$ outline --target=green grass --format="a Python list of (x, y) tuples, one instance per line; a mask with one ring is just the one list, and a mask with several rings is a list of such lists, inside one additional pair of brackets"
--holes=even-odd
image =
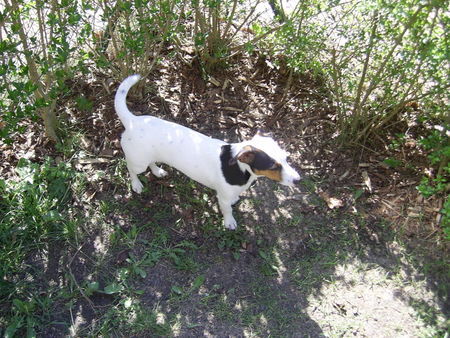
[[(164, 337), (170, 336), (172, 332), (171, 326), (169, 322), (159, 320), (159, 313), (157, 309), (151, 310), (142, 305), (137, 298), (129, 297), (124, 297), (108, 309), (108, 311), (102, 316), (98, 326), (93, 328), (85, 333), (91, 336), (117, 336), (138, 335)], [(79, 334), (83, 334), (82, 330)]]
[[(0, 219), (0, 327), (5, 328), (0, 333), (8, 337), (44, 335), (48, 327), (58, 327), (62, 336), (72, 329), (78, 336), (120, 336), (125, 334), (140, 336), (172, 336), (180, 329), (194, 332), (208, 321), (197, 316), (209, 316), (214, 324), (243, 329), (251, 336), (285, 336), (309, 318), (294, 297), (318, 294), (320, 285), (334, 283), (334, 269), (355, 257), (365, 257), (370, 233), (376, 231), (381, 241), (393, 241), (389, 224), (382, 220), (369, 226), (362, 215), (343, 214), (337, 211), (314, 215), (294, 214), (277, 218), (276, 230), (283, 236), (294, 237), (301, 243), (292, 242), (293, 247), (283, 247), (265, 224), (256, 224), (251, 233), (243, 225), (235, 231), (223, 230), (220, 214), (210, 209), (216, 205), (213, 193), (174, 171), (169, 185), (148, 181), (143, 194), (129, 196), (128, 181), (123, 160), (95, 170), (99, 177), (93, 182), (87, 179), (94, 176), (75, 170), (70, 163), (48, 159), (41, 163), (20, 160), (17, 170), (18, 180), (1, 180)], [(418, 300), (411, 303), (419, 318), (436, 332), (441, 332), (442, 322), (435, 309)], [(233, 270), (236, 264), (247, 277), (243, 283), (230, 284), (228, 275), (212, 282), (209, 273), (218, 264)], [(115, 194), (99, 192), (92, 200), (92, 191), (101, 180), (111, 182)], [(90, 324), (74, 329), (74, 323), (80, 315), (86, 316)], [(313, 205), (321, 210), (327, 210), (321, 200), (311, 192)], [(374, 267), (362, 260), (359, 273)], [(255, 209), (262, 207), (256, 199), (249, 199)], [(317, 182), (311, 181), (305, 185), (314, 190)], [(390, 271), (397, 275), (397, 264)], [(151, 294), (153, 286), (159, 295)], [(282, 284), (287, 281), (291, 284), (287, 287)]]
[(249, 293), (249, 297), (242, 297), (238, 289), (230, 289), (225, 292), (216, 292), (213, 290), (208, 296), (203, 298), (201, 302), (206, 305), (206, 311), (210, 311), (212, 315), (216, 320), (224, 322), (230, 325), (238, 325), (246, 328), (248, 332), (253, 332), (256, 336), (265, 335), (269, 332), (274, 336), (279, 336), (297, 319), (303, 315), (299, 312), (292, 311), (286, 304), (288, 297), (274, 287), (274, 283), (263, 276), (259, 276), (252, 284), (248, 286)]
[(348, 216), (343, 219), (338, 216), (329, 219), (327, 227), (320, 226), (320, 218), (314, 221), (310, 220), (310, 224), (306, 230), (308, 240), (305, 244), (305, 249), (309, 253), (300, 259), (291, 261), (289, 270), (292, 277), (300, 289), (306, 292), (313, 292), (325, 281), (332, 282), (334, 268), (339, 264), (345, 264), (347, 260), (360, 255), (364, 255), (362, 249), (360, 235), (357, 231), (353, 230), (357, 227), (364, 227), (363, 220), (357, 216)]
[[(0, 251), (0, 295), (3, 311), (7, 311), (1, 318), (10, 318), (1, 324), (6, 327), (5, 336), (12, 336), (16, 332), (25, 332), (31, 337), (39, 326), (44, 325), (51, 304), (59, 294), (50, 288), (42, 290), (36, 281), (41, 278), (42, 271), (33, 267), (42, 263), (47, 252), (53, 252), (52, 246), (59, 246), (64, 242), (77, 241), (76, 220), (69, 204), (72, 198), (72, 185), (79, 175), (70, 166), (63, 162), (55, 163), (52, 159), (47, 159), (40, 164), (21, 159), (16, 170), (18, 177), (17, 181), (9, 180), (0, 180), (0, 187), (2, 198), (0, 204), (1, 217), (0, 224), (0, 241), (2, 249)], [(78, 182), (75, 189), (82, 190), (83, 182)]]

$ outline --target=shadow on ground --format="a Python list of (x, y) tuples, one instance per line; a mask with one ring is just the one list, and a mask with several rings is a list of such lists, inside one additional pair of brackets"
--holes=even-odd
[[(331, 210), (319, 196), (308, 190), (312, 183), (294, 189), (282, 188), (267, 180), (260, 181), (244, 195), (236, 210), (240, 227), (236, 232), (220, 229), (220, 218), (211, 211), (215, 203), (212, 193), (173, 171), (169, 187), (153, 181), (148, 184), (149, 189), (142, 197), (123, 195), (112, 203), (120, 207), (106, 213), (105, 223), (115, 231), (114, 240), (105, 237), (104, 241), (109, 243), (102, 259), (94, 258), (97, 254), (84, 248), (78, 253), (79, 262), (73, 265), (87, 270), (72, 272), (80, 278), (92, 274), (103, 289), (115, 283), (118, 291), (108, 295), (94, 292), (88, 304), (83, 298), (71, 311), (84, 320), (77, 331), (81, 336), (85, 332), (108, 332), (115, 335), (134, 336), (162, 335), (189, 337), (207, 336), (224, 337), (259, 336), (343, 336), (350, 335), (376, 337), (397, 335), (414, 336), (444, 332), (445, 295), (438, 293), (439, 279), (425, 272), (426, 261), (420, 261), (397, 241), (386, 220), (373, 218), (360, 212), (353, 213), (348, 210)], [(92, 264), (88, 263), (82, 256), (90, 257)], [(157, 201), (151, 199), (158, 192)]]
[(223, 230), (213, 193), (171, 169), (168, 179), (158, 180), (148, 174), (142, 175), (146, 189), (142, 195), (131, 194), (124, 162), (117, 143), (121, 129), (112, 109), (112, 93), (96, 95), (95, 88), (84, 95), (98, 103), (98, 109), (92, 114), (72, 112), (77, 125), (86, 131), (85, 138), (89, 139), (81, 153), (107, 157), (109, 161), (85, 162), (74, 159), (77, 169), (85, 174), (88, 180), (84, 193), (74, 197), (71, 217), (77, 221), (78, 227), (69, 243), (51, 242), (45, 257), (34, 257), (30, 262), (30, 275), (48, 299), (56, 299), (46, 309), (41, 334), (47, 337), (67, 335), (94, 336), (152, 337), (156, 336), (277, 337), (361, 336), (372, 337), (436, 335), (443, 333), (449, 308), (447, 303), (448, 265), (408, 246), (393, 229), (391, 220), (373, 212), (375, 203), (367, 192), (354, 190), (353, 173), (359, 170), (353, 154), (336, 151), (330, 134), (329, 103), (318, 86), (309, 79), (295, 79), (296, 87), (285, 89), (286, 77), (272, 74), (266, 66), (246, 60), (242, 66), (216, 77), (223, 86), (215, 86), (190, 69), (181, 71), (179, 76), (156, 74), (150, 83), (157, 89), (140, 105), (131, 97), (130, 108), (141, 113), (157, 115), (193, 128), (206, 134), (233, 142), (252, 135), (258, 127), (269, 127), (290, 154), (291, 163), (302, 172), (303, 180), (298, 187), (289, 189), (262, 178), (244, 195), (234, 210), (240, 227), (235, 231)]

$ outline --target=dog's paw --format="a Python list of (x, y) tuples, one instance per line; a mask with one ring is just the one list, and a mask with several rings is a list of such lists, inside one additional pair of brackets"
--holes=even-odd
[(142, 192), (143, 188), (143, 184), (141, 183), (139, 179), (135, 179), (137, 180), (132, 180), (131, 184), (132, 186), (132, 190), (139, 194)]
[(152, 171), (152, 172), (156, 177), (161, 178), (162, 178), (168, 175), (168, 172), (161, 168), (156, 169), (158, 170)]
[(231, 219), (224, 220), (224, 224), (225, 228), (231, 230), (235, 230), (237, 226), (237, 224), (236, 220), (232, 217)]

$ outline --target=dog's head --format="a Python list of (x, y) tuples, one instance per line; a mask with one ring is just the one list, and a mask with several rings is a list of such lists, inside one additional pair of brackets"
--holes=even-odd
[(287, 162), (288, 153), (282, 149), (280, 147), (268, 134), (259, 131), (251, 140), (247, 141), (240, 151), (230, 160), (230, 164), (234, 164), (238, 161), (244, 164), (248, 165), (250, 171), (257, 176), (264, 176), (287, 186), (292, 186), (300, 180), (300, 175)]

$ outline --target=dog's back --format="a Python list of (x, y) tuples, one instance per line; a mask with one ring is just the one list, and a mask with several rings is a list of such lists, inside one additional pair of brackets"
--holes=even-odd
[(133, 125), (123, 133), (121, 143), (124, 151), (129, 159), (134, 162), (143, 162), (142, 165), (148, 166), (149, 158), (153, 162), (158, 162), (168, 164), (187, 175), (193, 179), (211, 188), (216, 189), (216, 185), (218, 181), (217, 176), (220, 172), (220, 165), (218, 158), (220, 157), (221, 147), (227, 143), (207, 136), (186, 127), (151, 116), (142, 116), (135, 119)]
[(129, 110), (126, 103), (127, 92), (140, 79), (140, 75), (132, 75), (124, 80), (117, 90), (115, 97), (115, 109), (125, 128), (121, 140), (121, 144), (129, 164), (144, 171), (152, 163), (158, 162), (168, 164), (209, 188), (217, 189), (217, 183), (224, 181), (219, 179), (221, 171), (219, 159), (222, 145), (227, 144), (223, 141), (214, 139), (181, 125), (150, 116), (135, 116)]

